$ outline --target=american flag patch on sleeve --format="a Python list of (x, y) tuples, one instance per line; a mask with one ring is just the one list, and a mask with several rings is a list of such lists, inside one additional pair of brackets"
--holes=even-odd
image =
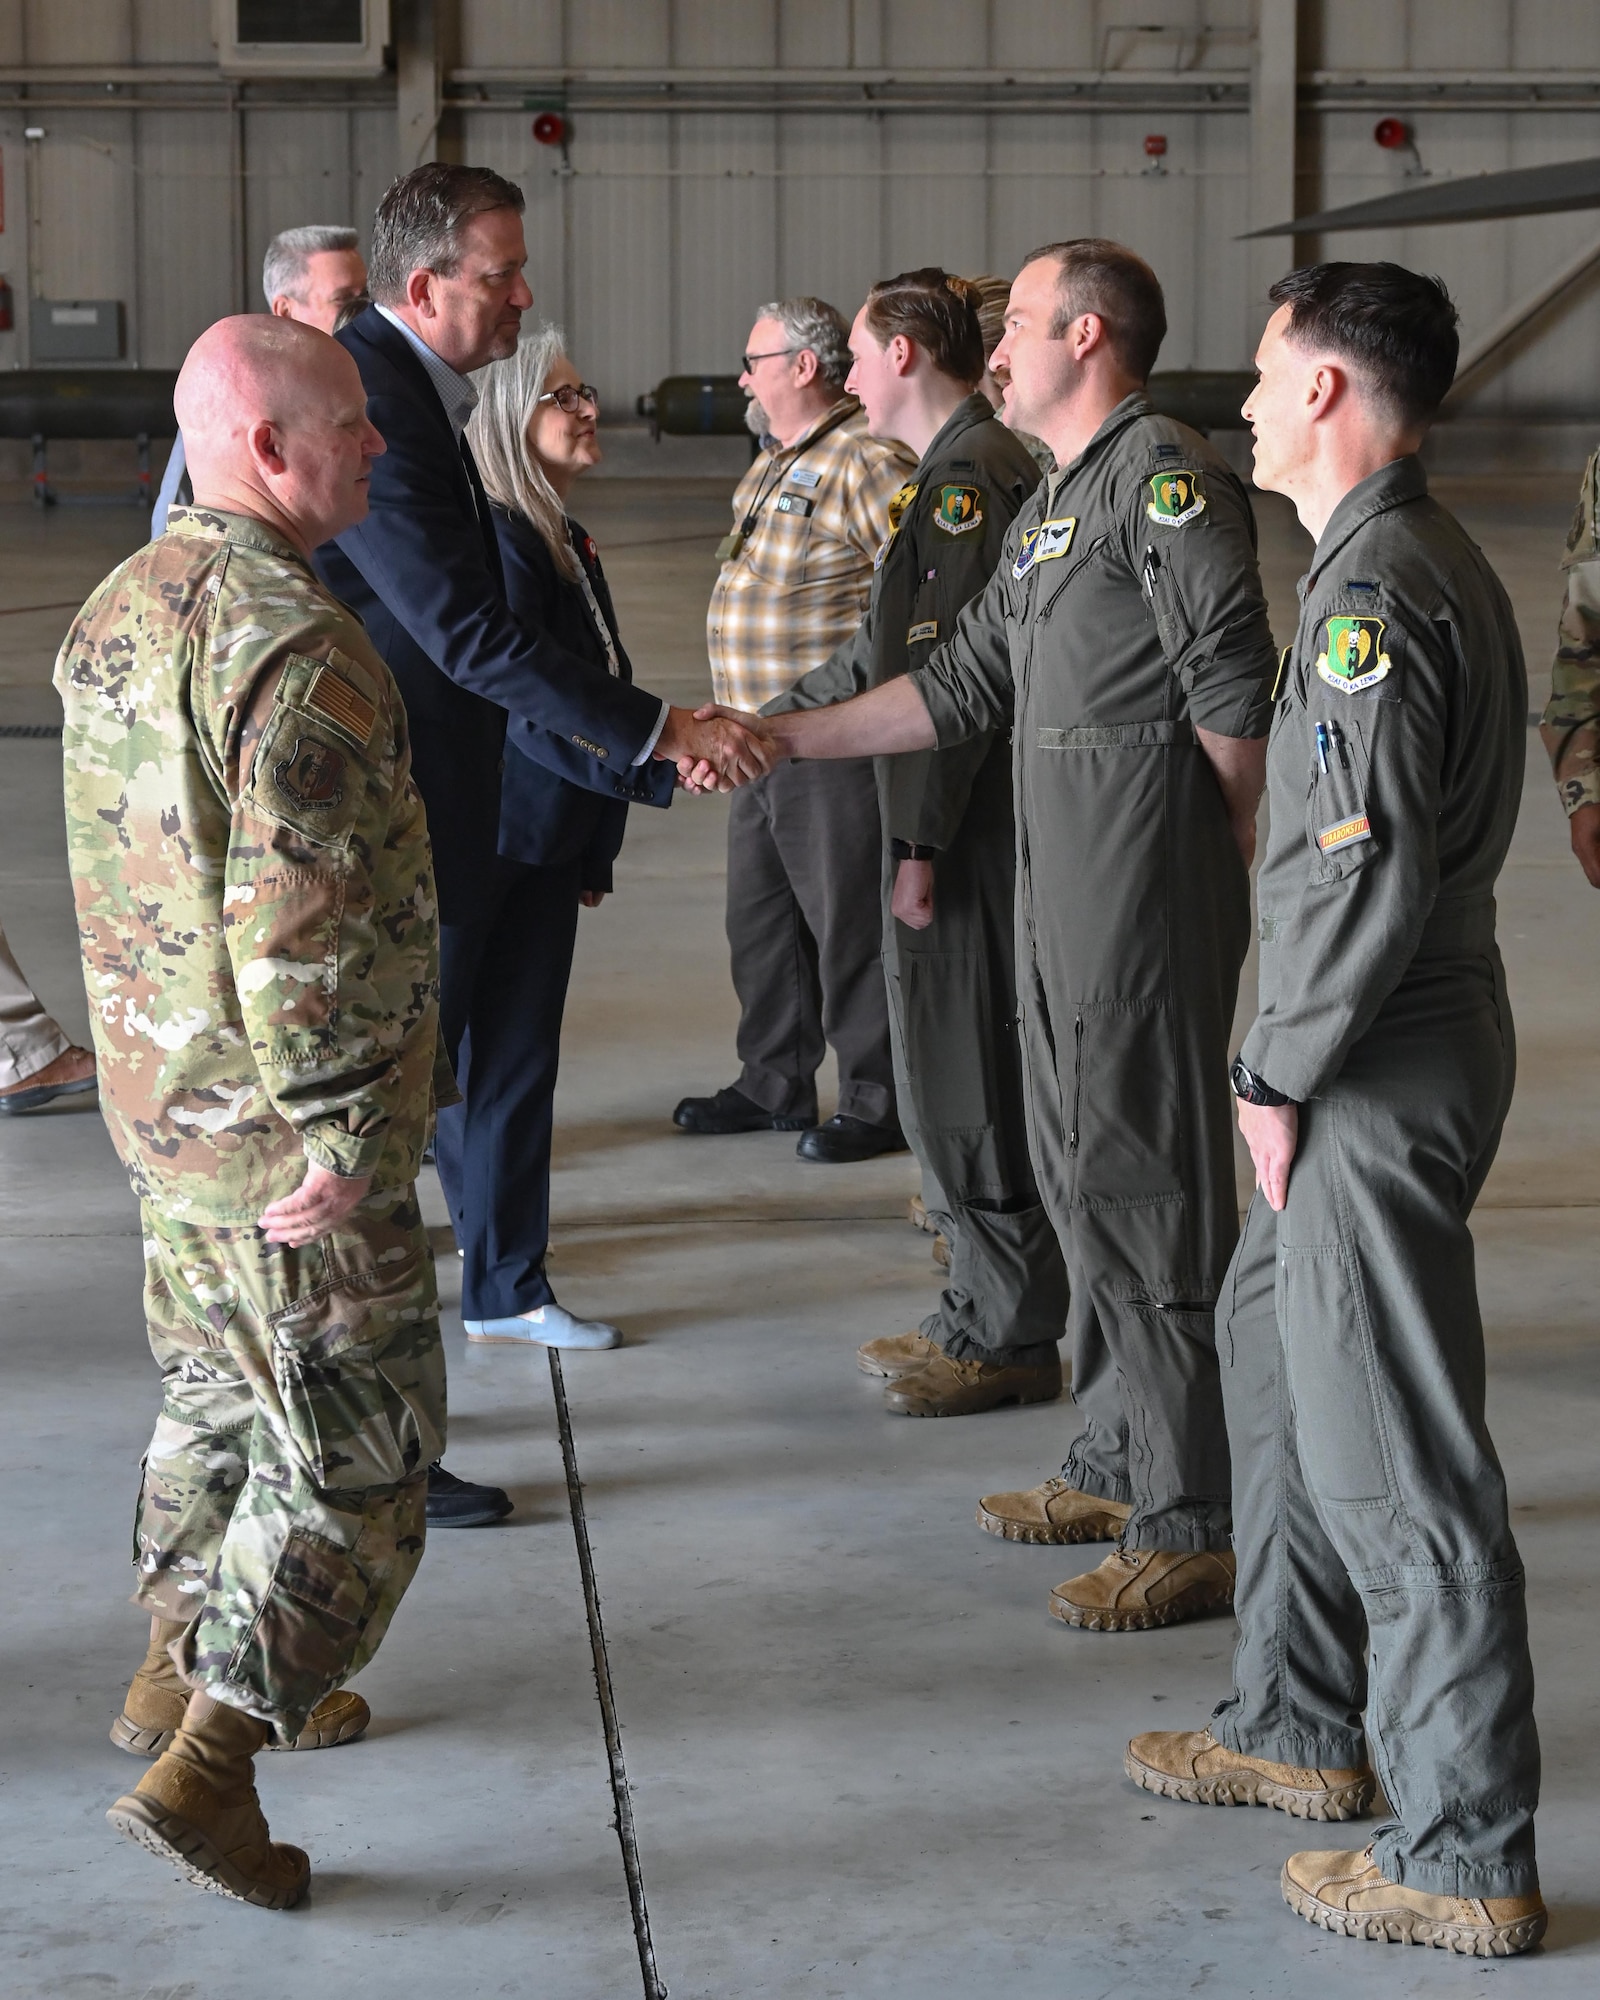
[(376, 718), (376, 710), (372, 702), (326, 664), (318, 668), (305, 697), (305, 708), (324, 717), (363, 747), (368, 744)]

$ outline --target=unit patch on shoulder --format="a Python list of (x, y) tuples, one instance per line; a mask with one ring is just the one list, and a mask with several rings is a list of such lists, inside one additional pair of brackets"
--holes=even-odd
[(1206, 502), (1196, 474), (1192, 470), (1175, 468), (1157, 473), (1148, 480), (1151, 498), (1146, 507), (1147, 516), (1153, 521), (1169, 526), (1183, 525), (1204, 513)]
[(325, 718), (364, 749), (370, 739), (376, 717), (375, 705), (345, 678), (326, 665), (321, 665), (313, 678), (304, 697), (307, 709)]
[(1372, 833), (1369, 816), (1363, 813), (1332, 824), (1319, 830), (1316, 836), (1318, 847), (1325, 855), (1371, 839)]
[(941, 488), (934, 514), (935, 524), (944, 531), (956, 535), (978, 528), (983, 522), (982, 495), (980, 489), (967, 485), (946, 485)]
[(342, 754), (315, 738), (299, 737), (287, 757), (273, 765), (273, 776), (279, 788), (296, 806), (316, 811), (329, 811), (342, 801), (346, 760)]
[(935, 641), (938, 635), (938, 620), (928, 620), (911, 625), (906, 636), (906, 646)]
[(1343, 615), (1326, 620), (1326, 650), (1315, 660), (1317, 674), (1328, 684), (1350, 694), (1365, 690), (1383, 680), (1391, 670), (1392, 661), (1383, 650), (1384, 621), (1374, 617)]
[(1024, 534), (1011, 570), (1015, 579), (1021, 580), (1036, 563), (1064, 556), (1070, 548), (1077, 523), (1077, 516), (1044, 521)]

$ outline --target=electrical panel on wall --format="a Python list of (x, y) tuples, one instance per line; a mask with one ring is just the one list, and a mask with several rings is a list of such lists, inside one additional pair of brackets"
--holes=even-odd
[(226, 77), (352, 77), (382, 73), (389, 38), (389, 0), (213, 0), (219, 67)]

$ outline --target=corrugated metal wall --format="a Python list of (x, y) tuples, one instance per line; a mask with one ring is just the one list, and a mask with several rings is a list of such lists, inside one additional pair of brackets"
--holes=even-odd
[[(528, 108), (456, 113), (450, 150), (500, 168), (526, 187), (532, 279), (540, 311), (565, 321), (580, 365), (617, 408), (668, 371), (733, 368), (757, 304), (782, 292), (815, 291), (851, 311), (872, 278), (924, 261), (1007, 274), (1035, 241), (1102, 232), (1135, 244), (1164, 277), (1172, 324), (1163, 366), (1243, 366), (1262, 317), (1250, 257), (1235, 238), (1248, 224), (1250, 116), (1238, 107), (1173, 111), (575, 111), (569, 174), (530, 138)], [(280, 108), (121, 108), (108, 101), (37, 111), (0, 99), (7, 214), (0, 263), (23, 298), (22, 228), (31, 207), (33, 288), (43, 297), (121, 296), (128, 306), (132, 363), (173, 366), (204, 323), (257, 297), (260, 254), (275, 229), (308, 220), (364, 222), (398, 163), (394, 110), (336, 86), (305, 87)], [(1248, 78), (1249, 0), (463, 0), (454, 63), (461, 71), (900, 68), (943, 73), (1068, 71)], [(1302, 75), (1428, 72), (1459, 80), (1514, 72), (1600, 75), (1600, 8), (1567, 0), (1301, 0)], [(213, 62), (208, 0), (12, 0), (0, 8), (0, 68), (100, 65), (120, 72)], [(1469, 337), (1596, 232), (1596, 216), (1582, 214), (1328, 240), (1324, 254), (1393, 256), (1441, 272), (1457, 293)], [(1532, 105), (1513, 109), (1407, 108), (1425, 168), (1477, 172), (1600, 151), (1600, 115)], [(1479, 412), (1580, 417), (1600, 413), (1600, 286), (1592, 286), (1472, 398)], [(1301, 209), (1358, 199), (1400, 184), (1408, 162), (1372, 143), (1373, 107), (1302, 112)], [(1143, 137), (1166, 133), (1165, 173), (1147, 173)], [(0, 365), (17, 365), (19, 338), (0, 334)], [(171, 81), (161, 87), (184, 104), (205, 100)], [(24, 148), (23, 123), (43, 125), (46, 137)]]

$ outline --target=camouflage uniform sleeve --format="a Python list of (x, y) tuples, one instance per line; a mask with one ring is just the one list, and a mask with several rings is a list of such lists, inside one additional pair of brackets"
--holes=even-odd
[(1597, 450), (1584, 469), (1583, 482), (1562, 565), (1567, 577), (1553, 667), (1551, 696), (1541, 719), (1541, 735), (1551, 760), (1559, 795), (1569, 816), (1585, 805), (1600, 805), (1600, 522), (1600, 454)]
[[(303, 634), (304, 652), (270, 641), (249, 661), (234, 651), (225, 676), (213, 676), (214, 710), (204, 720), (232, 812), (224, 874), (223, 923), (240, 1015), (263, 1086), (277, 1112), (299, 1136), (309, 1159), (344, 1178), (373, 1172), (403, 1097), (402, 1054), (409, 1030), (427, 1011), (436, 978), (431, 957), (436, 931), (422, 802), (410, 780), (403, 709), (387, 676), (345, 654), (324, 635)], [(379, 883), (386, 876), (392, 892), (380, 900)]]

